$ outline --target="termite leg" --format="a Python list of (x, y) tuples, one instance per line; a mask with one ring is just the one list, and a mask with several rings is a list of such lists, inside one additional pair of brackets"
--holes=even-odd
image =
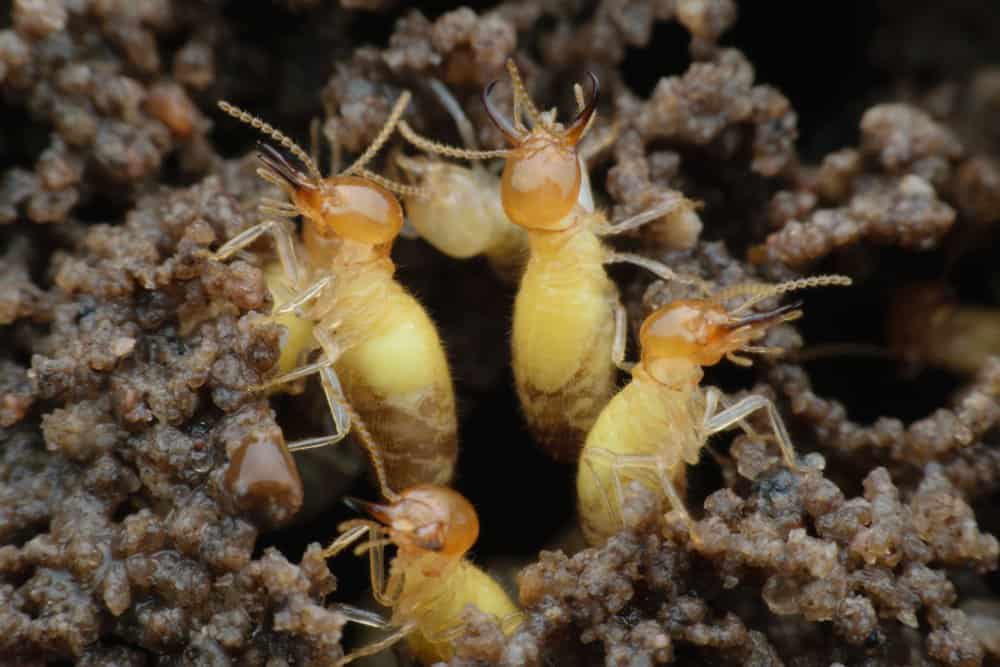
[(321, 552), (324, 558), (332, 558), (356, 542), (367, 533), (370, 533), (372, 529), (368, 521), (360, 520), (345, 522), (341, 525), (342, 533), (327, 547)]
[(345, 616), (347, 620), (358, 624), (379, 629), (387, 629), (393, 626), (391, 623), (378, 613), (341, 603), (338, 603), (331, 606)]
[(766, 410), (772, 429), (786, 464), (793, 470), (802, 471), (789, 435), (774, 403), (764, 396), (752, 395), (744, 398), (735, 404), (708, 418), (704, 425), (707, 436), (727, 429), (735, 425), (745, 426), (744, 420), (751, 414), (761, 409)]
[(318, 372), (330, 366), (335, 363), (327, 358), (323, 358), (317, 362), (305, 365), (286, 373), (273, 378), (261, 384), (252, 386), (251, 389), (258, 392), (263, 391), (279, 386), (290, 383)]
[[(329, 361), (325, 360), (311, 366), (321, 366), (309, 372), (319, 372), (321, 382), (328, 404), (334, 424), (334, 433), (329, 435), (310, 438), (289, 443), (288, 448), (290, 452), (302, 451), (337, 444), (347, 436), (350, 431), (351, 425), (350, 413), (346, 405), (346, 399), (343, 394), (339, 380)], [(293, 372), (288, 375), (305, 370), (308, 366)]]
[(670, 477), (669, 472), (660, 460), (656, 467), (656, 472), (662, 489), (668, 500), (672, 509), (680, 514), (683, 520), (688, 527), (693, 538), (695, 536), (694, 523), (685, 505), (684, 501)]
[(273, 314), (280, 315), (296, 311), (306, 303), (318, 296), (323, 289), (332, 282), (333, 278), (329, 275), (325, 275), (303, 290), (296, 296), (279, 307), (273, 310)]
[(390, 647), (397, 643), (404, 638), (414, 630), (415, 625), (411, 624), (407, 624), (399, 628), (389, 635), (369, 645), (351, 652), (334, 663), (334, 667), (341, 667), (350, 663), (357, 659), (378, 653), (385, 649)]
[(645, 269), (664, 280), (697, 287), (705, 294), (711, 293), (709, 286), (700, 278), (678, 274), (661, 262), (633, 253), (628, 252), (612, 251), (605, 260), (605, 263), (629, 263)]
[(340, 442), (346, 436), (346, 432), (339, 432), (329, 435), (303, 439), (288, 443), (287, 448), (292, 453), (324, 447)]
[[(320, 380), (337, 433), (346, 435), (351, 427), (351, 418), (352, 410), (348, 409), (347, 400), (337, 374), (331, 365), (320, 370)], [(334, 360), (338, 359), (341, 353), (341, 348), (331, 334), (321, 327), (315, 327), (313, 333), (323, 350), (326, 358)]]
[[(609, 517), (617, 522), (619, 526), (624, 527), (624, 521), (621, 515), (621, 507), (623, 503), (624, 495), (621, 478), (615, 466), (619, 456), (603, 449), (597, 448), (586, 450), (583, 461), (601, 492)], [(609, 497), (602, 478), (595, 464), (595, 459), (601, 459), (611, 473), (617, 502), (613, 503)]]
[(616, 367), (626, 372), (631, 372), (635, 364), (631, 362), (626, 362), (625, 359), (628, 331), (626, 309), (620, 301), (616, 301), (615, 306), (615, 326), (613, 343), (612, 348), (612, 360)]
[(624, 220), (606, 225), (595, 231), (600, 236), (609, 236), (616, 235), (639, 228), (662, 217), (671, 213), (680, 207), (691, 207), (693, 203), (678, 194), (676, 197), (663, 200), (650, 208)]
[[(660, 457), (648, 455), (630, 455), (616, 454), (604, 449), (597, 448), (589, 451), (588, 455), (594, 458), (603, 459), (610, 469), (614, 485), (617, 503), (617, 508), (615, 512), (620, 525), (624, 524), (620, 509), (624, 502), (624, 488), (622, 480), (622, 472), (628, 470), (653, 472), (659, 484), (672, 509), (678, 512), (694, 537), (694, 523), (679, 492), (670, 477), (669, 472)], [(592, 474), (596, 475), (591, 461), (588, 461)]]
[(295, 253), (295, 243), (292, 231), (284, 221), (266, 220), (243, 231), (221, 246), (213, 255), (214, 259), (221, 261), (227, 259), (239, 251), (248, 246), (264, 234), (270, 232), (274, 239), (278, 257), (288, 283), (293, 286), (298, 286), (300, 266)]
[[(703, 421), (705, 425), (718, 411), (719, 405), (723, 405), (723, 409), (728, 409), (732, 405), (721, 391), (716, 387), (708, 387), (706, 391), (706, 406)], [(758, 439), (761, 437), (751, 425), (745, 420), (740, 420), (737, 424), (746, 435), (753, 439)]]

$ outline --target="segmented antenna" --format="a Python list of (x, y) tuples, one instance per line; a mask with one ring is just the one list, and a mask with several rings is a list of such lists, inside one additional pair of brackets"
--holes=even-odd
[(510, 151), (505, 149), (480, 151), (460, 148), (440, 143), (422, 136), (414, 131), (405, 120), (401, 120), (397, 128), (404, 139), (419, 149), (424, 151), (458, 159), (481, 160), (507, 156)]
[(374, 472), (381, 495), (390, 502), (396, 502), (400, 496), (389, 486), (385, 464), (381, 449), (364, 422), (360, 415), (348, 401), (343, 401), (341, 406), (350, 417), (352, 430), (362, 444)]
[(240, 121), (251, 126), (280, 144), (284, 148), (290, 152), (306, 166), (312, 178), (318, 181), (321, 180), (321, 175), (316, 165), (310, 157), (299, 145), (286, 135), (261, 119), (225, 101), (219, 100), (218, 105), (221, 110)]
[(429, 195), (425, 190), (416, 186), (402, 184), (373, 172), (367, 169), (361, 169), (358, 173), (365, 178), (374, 182), (393, 193), (400, 196), (412, 196), (425, 198)]
[(754, 283), (755, 282), (741, 283), (724, 288), (718, 291), (712, 296), (711, 301), (719, 303), (735, 297), (747, 296), (750, 297), (730, 314), (736, 314), (747, 309), (762, 300), (776, 295), (804, 289), (826, 286), (848, 286), (852, 284), (851, 278), (844, 275), (830, 274), (797, 279), (776, 284)]
[(551, 134), (554, 131), (551, 125), (545, 121), (529, 95), (520, 75), (519, 71), (513, 59), (509, 58), (506, 63), (506, 67), (513, 84), (515, 100), (520, 102), (523, 106), (533, 124), (541, 127)]
[(397, 100), (386, 122), (375, 139), (362, 154), (346, 169), (339, 175), (348, 175), (360, 171), (377, 153), (389, 138), (397, 125), (411, 98), (410, 91), (404, 91)]

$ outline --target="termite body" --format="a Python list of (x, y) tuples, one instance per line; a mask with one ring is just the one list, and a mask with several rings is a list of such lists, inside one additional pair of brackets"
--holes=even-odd
[(982, 368), (989, 356), (1000, 355), (1000, 308), (961, 304), (944, 282), (928, 281), (908, 285), (896, 291), (891, 300), (886, 322), (886, 331), (890, 352), (910, 364), (935, 366), (963, 375), (975, 374)]
[[(453, 643), (462, 630), (462, 613), (469, 604), (496, 618), (506, 634), (512, 632), (522, 620), (519, 611), (503, 589), (492, 577), (469, 561), (465, 556), (478, 537), (479, 525), (475, 510), (463, 496), (448, 488), (434, 485), (418, 485), (393, 496), (384, 505), (353, 500), (348, 502), (375, 520), (357, 519), (340, 524), (341, 535), (324, 553), (330, 558), (368, 534), (370, 540), (356, 549), (369, 552), (373, 593), (379, 603), (393, 610), (388, 621), (363, 610), (343, 607), (350, 620), (392, 631), (384, 638), (345, 656), (336, 665), (346, 664), (357, 658), (376, 653), (404, 639), (410, 650), (421, 663), (430, 664), (450, 659), (454, 653)], [(385, 580), (383, 570), (383, 546), (389, 542), (398, 548)]]
[[(273, 235), (279, 262), (265, 271), (268, 285), (275, 298), (274, 316), (288, 329), (279, 363), (281, 373), (262, 388), (279, 386), (318, 373), (337, 429), (335, 434), (288, 445), (293, 451), (331, 444), (345, 437), (351, 422), (366, 421), (373, 433), (356, 423), (359, 438), (373, 437), (387, 444), (385, 455), (390, 484), (401, 489), (421, 482), (446, 483), (451, 479), (457, 454), (457, 422), (450, 370), (435, 326), (420, 303), (395, 279), (390, 250), (403, 224), (403, 210), (388, 186), (406, 194), (413, 191), (363, 169), (391, 132), (410, 96), (404, 93), (379, 137), (353, 165), (339, 175), (322, 178), (310, 157), (282, 133), (224, 102), (221, 108), (280, 142), (304, 164), (308, 173), (298, 170), (276, 149), (262, 144), (258, 156), (263, 165), (257, 174), (284, 191), (289, 201), (263, 200), (260, 211), (273, 217), (239, 234), (216, 251), (216, 258), (227, 258), (267, 232)], [(301, 234), (296, 236), (288, 221), (301, 216)], [(318, 361), (301, 365), (317, 347), (323, 354)]]
[[(737, 352), (774, 353), (778, 350), (753, 345), (770, 327), (799, 317), (802, 313), (794, 306), (780, 307), (766, 313), (748, 313), (747, 308), (766, 297), (806, 287), (850, 284), (849, 279), (841, 276), (819, 276), (772, 286), (748, 284), (724, 289), (709, 298), (680, 300), (665, 304), (648, 316), (639, 332), (641, 359), (632, 369), (632, 379), (605, 407), (587, 437), (577, 477), (578, 506), (583, 534), (590, 544), (601, 544), (622, 527), (621, 510), (624, 485), (635, 479), (669, 503), (670, 507), (690, 521), (683, 503), (686, 466), (697, 462), (709, 436), (737, 425), (752, 433), (744, 420), (755, 411), (764, 410), (787, 465), (797, 465), (793, 446), (774, 403), (762, 396), (752, 395), (727, 406), (720, 390), (700, 387), (704, 367), (714, 365), (724, 357), (747, 366), (751, 361)], [(744, 294), (751, 297), (734, 310), (726, 310), (722, 301)]]
[[(500, 201), (508, 219), (527, 233), (530, 254), (519, 285), (514, 308), (512, 340), (513, 369), (518, 394), (527, 421), (540, 445), (558, 461), (576, 462), (586, 434), (615, 389), (617, 372), (612, 351), (625, 345), (625, 320), (617, 289), (604, 270), (605, 263), (633, 262), (665, 276), (676, 277), (666, 267), (629, 253), (616, 252), (602, 242), (601, 236), (616, 234), (666, 216), (691, 212), (692, 203), (679, 196), (631, 219), (611, 226), (602, 212), (594, 210), (577, 146), (596, 113), (598, 79), (591, 73), (593, 90), (590, 101), (582, 105), (582, 92), (577, 88), (581, 108), (575, 120), (566, 128), (553, 122), (554, 113), (541, 114), (527, 95), (513, 61), (507, 63), (515, 91), (514, 123), (500, 116), (488, 99), (496, 80), (487, 87), (482, 97), (490, 117), (513, 148), (508, 150), (479, 152), (447, 147), (409, 133), (408, 139), (427, 150), (475, 160), (503, 155), (506, 159), (500, 186)], [(525, 108), (534, 125), (530, 131), (522, 124), (519, 110)]]
[[(516, 282), (528, 254), (527, 234), (508, 220), (501, 205), (500, 180), (497, 174), (477, 164), (466, 166), (427, 157), (416, 157), (399, 154), (396, 158), (397, 165), (413, 178), (422, 194), (404, 197), (408, 221), (420, 236), (439, 251), (456, 259), (467, 259), (484, 254), (500, 276)], [(443, 84), (433, 79), (430, 86), (456, 123), (466, 150), (476, 150), (475, 134), (471, 124), (459, 104)], [(417, 146), (434, 151), (440, 144), (427, 145), (409, 127), (404, 120), (400, 122), (400, 133)]]

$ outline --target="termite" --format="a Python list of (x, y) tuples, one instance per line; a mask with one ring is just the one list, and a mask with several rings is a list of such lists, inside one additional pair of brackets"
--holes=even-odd
[[(318, 373), (336, 428), (334, 434), (289, 444), (291, 452), (332, 444), (345, 437), (354, 421), (356, 435), (367, 447), (372, 436), (387, 444), (385, 455), (390, 484), (400, 489), (419, 483), (446, 483), (451, 479), (457, 454), (457, 424), (451, 374), (437, 330), (422, 306), (395, 278), (390, 250), (403, 224), (403, 210), (393, 193), (413, 195), (417, 189), (392, 182), (364, 168), (392, 133), (408, 102), (410, 93), (402, 93), (377, 138), (351, 166), (334, 176), (323, 178), (314, 160), (286, 135), (248, 113), (222, 101), (221, 110), (262, 132), (286, 149), (306, 168), (304, 173), (272, 145), (260, 144), (258, 176), (284, 191), (289, 201), (262, 199), (259, 209), (266, 219), (223, 244), (213, 256), (224, 261), (268, 232), (273, 236), (279, 262), (264, 272), (275, 300), (273, 315), (288, 327), (279, 363), (280, 374), (256, 389), (267, 390)], [(322, 357), (309, 363), (302, 363), (318, 347)], [(296, 236), (291, 220), (302, 218), (301, 234)], [(367, 422), (372, 434), (359, 422)]]
[[(775, 354), (781, 350), (754, 344), (772, 327), (801, 317), (799, 304), (784, 305), (763, 313), (750, 312), (750, 308), (765, 298), (810, 287), (851, 284), (849, 277), (828, 274), (773, 285), (745, 283), (724, 288), (701, 299), (681, 299), (663, 305), (648, 316), (639, 330), (640, 360), (631, 369), (632, 380), (607, 404), (587, 437), (580, 464), (577, 483), (579, 514), (584, 535), (591, 544), (600, 544), (620, 529), (623, 488), (633, 479), (649, 487), (692, 525), (683, 501), (686, 464), (695, 464), (711, 435), (738, 426), (753, 435), (745, 419), (755, 412), (764, 410), (787, 466), (798, 467), (794, 448), (776, 406), (765, 396), (750, 395), (729, 406), (720, 389), (701, 386), (703, 368), (719, 363), (723, 357), (739, 365), (750, 366), (753, 361), (740, 353)], [(738, 297), (747, 297), (738, 307), (726, 309), (725, 302)]]
[[(397, 165), (414, 179), (423, 194), (407, 196), (404, 200), (408, 221), (420, 236), (439, 251), (456, 259), (466, 259), (484, 254), (500, 276), (513, 281), (517, 279), (528, 254), (528, 240), (525, 231), (508, 220), (501, 204), (499, 175), (477, 164), (470, 167), (448, 162), (400, 154), (395, 157)], [(429, 85), (455, 123), (466, 150), (477, 150), (474, 128), (458, 102), (440, 81), (432, 80)], [(399, 121), (400, 134), (420, 148), (426, 146), (405, 121)]]
[(1000, 310), (995, 307), (970, 305), (959, 303), (945, 283), (938, 281), (929, 281), (907, 285), (893, 294), (887, 314), (886, 333), (891, 353), (905, 361), (915, 365), (932, 365), (960, 374), (974, 374), (982, 368), (988, 356), (1000, 354)]
[[(358, 658), (377, 653), (405, 639), (410, 650), (422, 664), (429, 664), (449, 660), (453, 654), (453, 643), (463, 630), (462, 613), (469, 604), (496, 618), (505, 633), (510, 634), (521, 622), (521, 614), (502, 587), (488, 574), (471, 562), (466, 555), (478, 537), (479, 523), (475, 509), (465, 497), (450, 488), (432, 484), (418, 484), (396, 494), (386, 484), (378, 451), (373, 445), (368, 450), (385, 503), (374, 503), (348, 498), (348, 505), (372, 518), (348, 520), (339, 526), (340, 535), (323, 553), (329, 559), (367, 536), (367, 540), (356, 546), (355, 553), (360, 555), (368, 551), (373, 595), (378, 603), (393, 610), (388, 621), (377, 614), (345, 605), (339, 607), (351, 621), (389, 631), (388, 636), (344, 656), (335, 665), (344, 665)], [(398, 549), (389, 566), (387, 581), (384, 569), (384, 547), (391, 544)]]
[[(515, 301), (512, 343), (514, 375), (523, 412), (539, 444), (557, 460), (575, 463), (589, 428), (615, 390), (617, 368), (613, 362), (613, 350), (625, 347), (625, 312), (619, 301), (617, 288), (605, 273), (604, 264), (627, 261), (644, 267), (667, 279), (679, 279), (666, 266), (631, 253), (617, 252), (603, 243), (601, 237), (618, 234), (666, 216), (687, 214), (695, 205), (680, 196), (612, 226), (604, 214), (581, 200), (580, 193), (586, 176), (576, 149), (595, 116), (599, 81), (591, 72), (592, 94), (568, 127), (555, 123), (554, 112), (540, 113), (528, 95), (512, 60), (506, 63), (514, 87), (514, 122), (507, 121), (493, 106), (489, 96), (497, 81), (485, 87), (482, 97), (488, 115), (513, 148), (500, 151), (475, 151), (442, 145), (405, 130), (409, 141), (428, 151), (468, 159), (506, 158), (499, 195), (507, 219), (527, 231), (530, 251)], [(521, 120), (522, 109), (533, 123), (530, 131)], [(576, 88), (578, 100), (582, 100), (582, 89)]]

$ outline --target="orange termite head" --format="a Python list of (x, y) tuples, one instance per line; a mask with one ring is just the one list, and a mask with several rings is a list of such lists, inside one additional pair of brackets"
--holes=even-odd
[(507, 62), (515, 87), (515, 98), (526, 106), (534, 124), (531, 130), (525, 129), (516, 117), (514, 125), (495, 109), (490, 100), (490, 94), (497, 81), (488, 84), (481, 95), (489, 117), (513, 147), (506, 160), (501, 183), (501, 199), (505, 212), (511, 221), (528, 230), (555, 231), (567, 228), (571, 222), (569, 216), (576, 204), (582, 181), (581, 169), (576, 152), (576, 147), (586, 130), (595, 112), (599, 87), (597, 76), (588, 71), (593, 86), (590, 100), (568, 127), (564, 128), (549, 121), (538, 114), (524, 90), (512, 61)]
[(428, 552), (451, 558), (461, 558), (472, 546), (478, 537), (479, 527), (477, 515), (472, 505), (460, 494), (447, 487), (430, 484), (422, 484), (408, 488), (392, 501), (385, 504), (371, 503), (352, 498), (347, 499), (348, 504), (355, 509), (369, 515), (387, 528), (392, 542), (396, 544), (403, 555), (416, 555)]
[[(710, 298), (677, 300), (660, 307), (647, 317), (640, 329), (641, 370), (665, 385), (680, 386), (701, 381), (703, 367), (716, 364), (724, 357), (740, 365), (749, 366), (753, 361), (737, 353), (780, 354), (777, 348), (754, 345), (770, 328), (802, 317), (799, 302), (759, 313), (750, 312), (750, 307), (761, 300), (784, 293), (817, 286), (846, 286), (852, 284), (849, 277), (837, 275), (822, 275), (771, 285), (755, 283), (737, 284), (717, 291)], [(723, 303), (730, 299), (746, 295), (747, 300), (732, 310), (725, 309)]]
[(318, 235), (324, 238), (341, 238), (374, 245), (389, 244), (397, 237), (403, 224), (403, 210), (395, 196), (387, 189), (365, 177), (344, 175), (321, 179), (308, 175), (293, 167), (279, 151), (269, 144), (261, 143), (258, 148), (258, 158), (270, 173), (271, 178), (284, 188), (300, 214), (312, 224)]
[(770, 352), (770, 348), (755, 347), (752, 343), (763, 336), (768, 329), (778, 324), (796, 319), (802, 315), (799, 303), (782, 306), (767, 312), (735, 316), (713, 300), (686, 299), (671, 302), (659, 308), (647, 317), (640, 328), (641, 364), (647, 373), (662, 384), (675, 385), (700, 381), (703, 367), (717, 364), (724, 356), (737, 363), (749, 366), (749, 360), (736, 354), (740, 352)]

